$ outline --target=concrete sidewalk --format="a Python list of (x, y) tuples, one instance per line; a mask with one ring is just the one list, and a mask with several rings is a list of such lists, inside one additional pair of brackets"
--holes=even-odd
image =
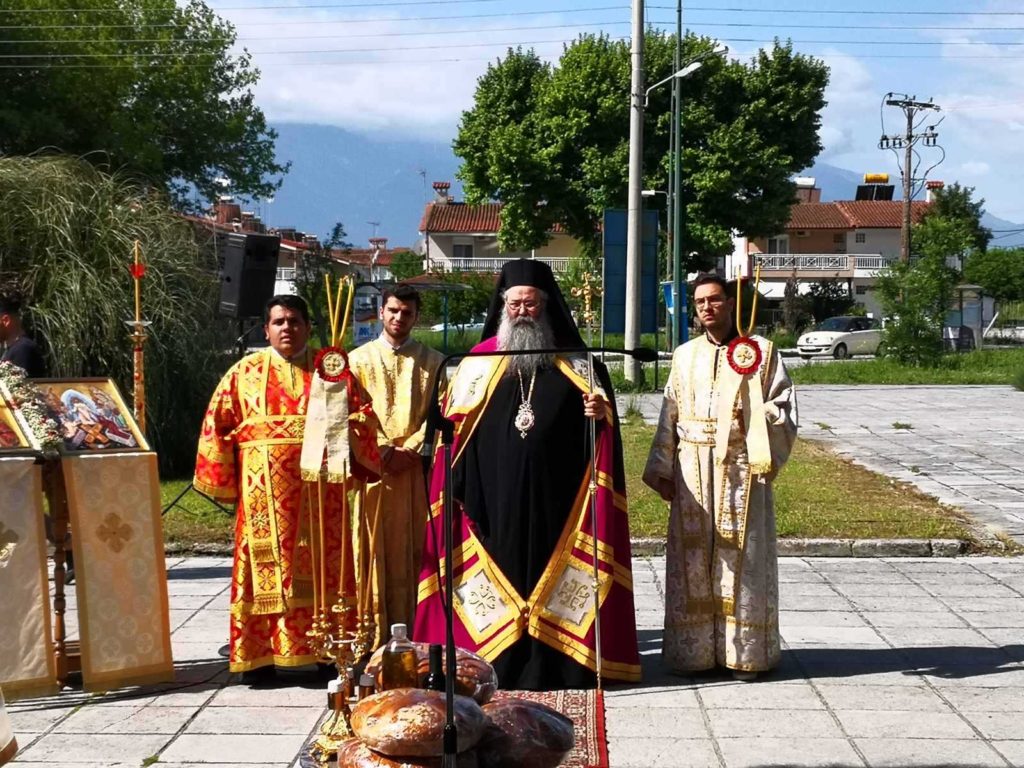
[[(972, 558), (914, 560), (784, 558), (781, 562), (781, 614), (784, 651), (781, 668), (755, 683), (738, 683), (722, 673), (686, 678), (666, 676), (659, 668), (665, 559), (637, 559), (634, 563), (635, 595), (645, 677), (643, 685), (608, 690), (607, 720), (612, 766), (865, 766), (1024, 766), (1024, 559)], [(168, 559), (170, 599), (177, 678), (175, 684), (91, 695), (74, 692), (9, 705), (14, 728), (23, 749), (16, 763), (79, 768), (97, 765), (135, 768), (155, 762), (163, 768), (290, 767), (324, 707), (323, 683), (296, 674), (291, 685), (270, 690), (252, 690), (227, 673), (225, 660), (216, 655), (226, 638), (230, 561), (210, 558)]]
[[(1008, 386), (850, 386), (812, 385), (798, 387), (801, 438), (826, 441), (836, 452), (869, 469), (909, 483), (942, 502), (962, 508), (991, 531), (1002, 531), (1024, 545), (1024, 394)], [(634, 402), (648, 422), (656, 424), (662, 395), (619, 395), (620, 410)]]

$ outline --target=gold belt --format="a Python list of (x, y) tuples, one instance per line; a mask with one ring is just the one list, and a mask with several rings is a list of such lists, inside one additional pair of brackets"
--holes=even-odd
[(714, 419), (680, 418), (677, 423), (677, 432), (680, 440), (687, 443), (706, 446), (714, 446), (716, 437), (717, 423)]

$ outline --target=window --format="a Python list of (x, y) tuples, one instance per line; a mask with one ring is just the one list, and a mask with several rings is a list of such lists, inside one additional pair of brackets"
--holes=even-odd
[(453, 258), (458, 259), (473, 259), (473, 243), (455, 243), (453, 246)]
[(787, 235), (778, 237), (769, 238), (767, 242), (767, 254), (789, 254), (788, 239)]
[(845, 244), (845, 233), (834, 233), (833, 238), (833, 243), (838, 245)]
[(866, 234), (860, 232), (855, 234), (855, 242), (858, 244), (862, 244), (866, 243)]
[(855, 288), (856, 295), (866, 295), (868, 291), (868, 285), (857, 285)]

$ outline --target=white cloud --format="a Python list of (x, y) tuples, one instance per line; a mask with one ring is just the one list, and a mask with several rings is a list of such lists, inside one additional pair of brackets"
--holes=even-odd
[[(356, 18), (350, 11), (299, 8), (267, 11), (231, 10), (229, 6), (218, 12), (237, 26), (239, 44), (250, 51), (262, 74), (255, 91), (259, 104), (271, 122), (303, 122), (333, 125), (364, 133), (385, 132), (389, 135), (448, 140), (455, 132), (462, 111), (471, 107), (477, 79), (514, 41), (529, 41), (541, 56), (558, 56), (563, 41), (573, 38), (578, 31), (558, 14), (490, 19), (423, 20), (412, 22), (371, 10)], [(426, 10), (413, 12), (427, 16), (441, 15)], [(423, 5), (423, 9), (437, 9), (437, 5)]]

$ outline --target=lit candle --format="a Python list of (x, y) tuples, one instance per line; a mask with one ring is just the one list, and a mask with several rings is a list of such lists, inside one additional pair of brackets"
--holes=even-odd
[(325, 578), (326, 574), (325, 560), (324, 529), (323, 507), (324, 505), (323, 482), (319, 476), (317, 482), (318, 512), (318, 536), (320, 575), (321, 588), (320, 593), (320, 608), (322, 616), (326, 616), (326, 594), (327, 586)]
[(133, 272), (135, 287), (135, 320), (136, 324), (141, 323), (141, 319), (140, 272), (140, 242), (137, 238), (134, 242), (134, 268)]

